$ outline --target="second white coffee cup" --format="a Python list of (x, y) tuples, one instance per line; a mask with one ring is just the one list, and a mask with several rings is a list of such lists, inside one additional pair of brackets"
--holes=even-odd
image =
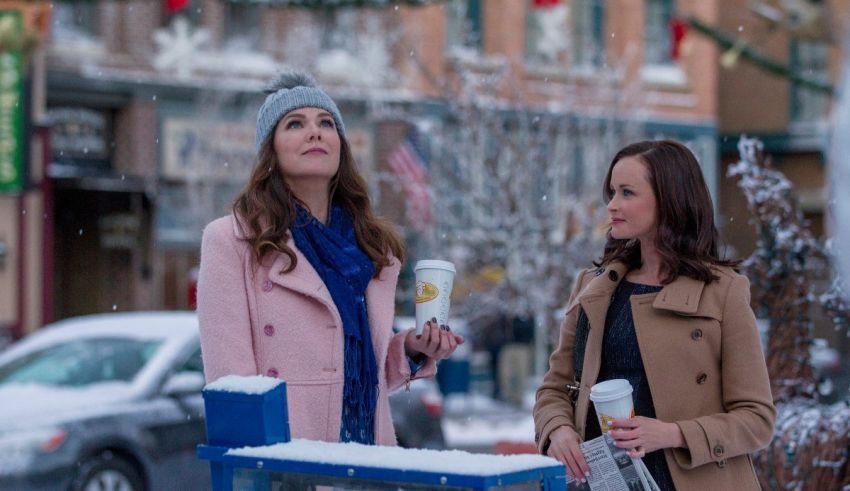
[(590, 398), (594, 405), (601, 431), (606, 434), (610, 429), (610, 421), (614, 419), (630, 418), (634, 416), (634, 412), (632, 395), (633, 389), (628, 380), (622, 379), (612, 379), (595, 384), (591, 387)]
[(419, 260), (414, 267), (416, 282), (415, 311), (416, 319), (416, 332), (421, 333), (427, 321), (436, 318), (439, 325), (447, 325), (450, 305), (450, 299), (454, 278), (456, 271), (452, 262), (439, 260)]

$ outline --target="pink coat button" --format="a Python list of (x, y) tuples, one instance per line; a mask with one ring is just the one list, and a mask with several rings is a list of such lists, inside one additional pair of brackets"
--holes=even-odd
[(274, 326), (270, 324), (266, 324), (263, 329), (265, 334), (268, 336), (273, 336), (275, 331)]
[(278, 370), (274, 368), (269, 368), (267, 371), (267, 375), (270, 377), (277, 378), (279, 374)]
[(265, 292), (270, 292), (273, 288), (273, 284), (270, 279), (269, 281), (268, 279), (263, 282), (262, 286), (262, 290)]

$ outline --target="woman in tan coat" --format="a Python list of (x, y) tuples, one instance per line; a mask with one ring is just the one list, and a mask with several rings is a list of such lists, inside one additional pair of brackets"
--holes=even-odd
[(662, 489), (696, 490), (709, 489), (759, 490), (750, 454), (771, 442), (776, 414), (754, 315), (749, 305), (749, 281), (732, 269), (734, 262), (720, 259), (711, 199), (694, 155), (684, 146), (672, 141), (647, 141), (626, 146), (612, 160), (603, 187), (611, 224), (603, 256), (596, 268), (582, 272), (577, 279), (560, 332), (559, 346), (550, 358), (550, 366), (537, 393), (534, 414), (537, 445), (542, 453), (562, 461), (570, 474), (584, 481), (590, 471), (578, 444), (602, 434), (589, 396), (592, 384), (616, 378), (628, 379), (633, 387), (636, 418), (613, 420), (611, 434), (618, 446), (629, 449), (629, 456), (642, 458)]

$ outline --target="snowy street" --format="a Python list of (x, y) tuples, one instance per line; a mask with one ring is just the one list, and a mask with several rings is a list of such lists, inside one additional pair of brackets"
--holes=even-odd
[(449, 395), (444, 402), (443, 430), (447, 448), (488, 453), (495, 452), (498, 443), (534, 443), (534, 426), (531, 414), (531, 407), (521, 408), (483, 396), (469, 395)]

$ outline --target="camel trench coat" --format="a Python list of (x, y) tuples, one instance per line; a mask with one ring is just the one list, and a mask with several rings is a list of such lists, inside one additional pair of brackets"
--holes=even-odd
[[(658, 420), (676, 423), (682, 431), (688, 448), (664, 449), (666, 461), (678, 490), (760, 490), (750, 453), (769, 445), (773, 434), (776, 411), (772, 398), (767, 371), (753, 312), (750, 307), (749, 281), (729, 268), (717, 267), (712, 270), (719, 279), (708, 284), (681, 275), (659, 292), (632, 296), (630, 300), (639, 347)], [(561, 328), (559, 345), (550, 358), (550, 366), (537, 393), (534, 411), (535, 437), (539, 450), (545, 454), (551, 432), (563, 425), (573, 427), (584, 439), (590, 389), (599, 374), (605, 320), (612, 295), (627, 271), (625, 264), (613, 263), (607, 267), (583, 271), (576, 281)], [(580, 382), (576, 381), (573, 366), (573, 352), (579, 308), (584, 310), (590, 326)], [(579, 385), (577, 400), (573, 403), (567, 384)]]
[[(204, 230), (201, 253), (201, 265), (198, 283), (198, 307), (202, 353), (206, 378), (209, 383), (225, 375), (263, 375), (280, 378), (286, 382), (291, 437), (338, 442), (340, 429), (343, 391), (344, 342), (341, 318), (330, 294), (317, 272), (289, 238), (288, 245), (296, 252), (297, 262), (294, 271), (283, 273), (290, 261), (285, 254), (274, 254), (258, 266), (252, 259), (252, 253), (233, 215), (212, 221)], [(405, 331), (394, 335), (392, 331), (395, 291), (400, 264), (396, 259), (368, 284), (365, 296), (372, 339), (379, 372), (378, 398), (375, 419), (375, 442), (380, 445), (396, 445), (396, 439), (387, 395), (413, 378), (427, 377), (436, 373), (435, 362), (430, 358), (412, 378), (404, 349)]]

